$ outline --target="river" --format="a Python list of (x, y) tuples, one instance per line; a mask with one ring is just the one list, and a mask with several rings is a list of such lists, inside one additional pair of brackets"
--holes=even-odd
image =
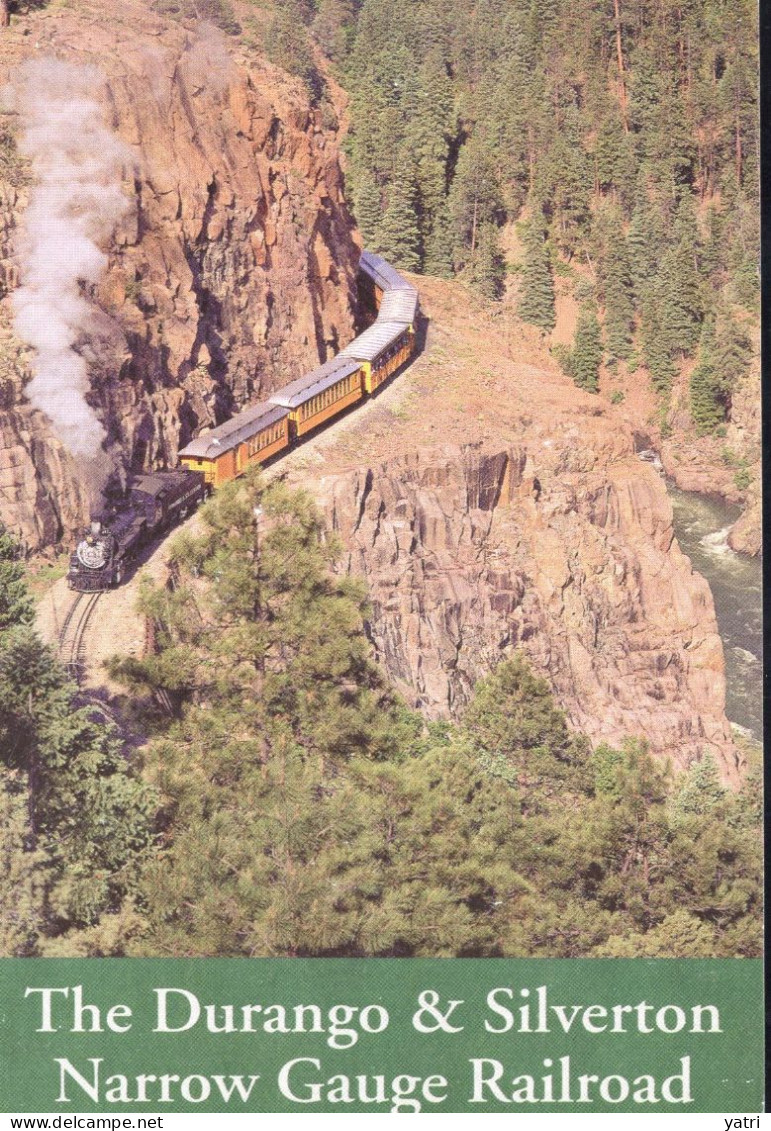
[(749, 732), (755, 741), (762, 742), (762, 569), (760, 560), (735, 553), (727, 544), (727, 534), (740, 509), (714, 499), (681, 491), (669, 484), (668, 488), (674, 511), (674, 525), (679, 544), (699, 572), (708, 580), (713, 594), (719, 630), (723, 641), (726, 667), (726, 713), (730, 721)]

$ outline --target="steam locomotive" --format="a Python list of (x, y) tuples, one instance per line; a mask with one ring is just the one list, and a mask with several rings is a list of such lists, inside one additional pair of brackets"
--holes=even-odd
[(359, 266), (359, 288), (362, 305), (375, 311), (375, 321), (336, 357), (273, 393), (268, 401), (247, 408), (224, 423), (200, 435), (179, 452), (180, 470), (135, 476), (124, 491), (95, 516), (71, 558), (67, 581), (71, 589), (92, 592), (120, 585), (139, 550), (156, 535), (183, 520), (202, 501), (208, 491), (241, 474), (252, 463), (263, 463), (293, 446), (305, 434), (376, 392), (392, 374), (408, 362), (415, 351), (415, 325), (420, 307), (417, 289), (379, 256), (363, 250)]

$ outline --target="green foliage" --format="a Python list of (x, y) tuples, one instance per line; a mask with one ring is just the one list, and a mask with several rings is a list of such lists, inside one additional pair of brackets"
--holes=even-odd
[(351, 48), (355, 32), (355, 14), (353, 0), (320, 0), (312, 26), (312, 35), (326, 56), (337, 64), (343, 63)]
[(669, 337), (665, 331), (664, 324), (663, 302), (654, 291), (649, 291), (642, 307), (642, 329), (643, 357), (657, 391), (666, 399), (676, 372), (676, 368), (673, 360), (674, 348)]
[(552, 350), (562, 369), (579, 387), (591, 392), (598, 392), (599, 369), (603, 356), (601, 331), (594, 307), (585, 303), (580, 309), (572, 349), (560, 343), (556, 344)]
[(547, 683), (533, 674), (523, 657), (518, 655), (498, 666), (492, 675), (479, 683), (463, 720), (463, 730), (473, 745), (491, 756), (504, 759), (515, 771), (517, 783), (522, 789), (555, 791), (561, 781), (570, 780), (573, 787), (581, 784), (587, 744), (569, 734), (563, 712), (556, 707)]
[[(422, 269), (444, 274), (450, 247), (453, 271), (467, 271), (485, 225), (520, 219), (524, 202), (537, 198), (550, 250), (570, 260), (590, 258), (597, 268), (598, 300), (610, 362), (628, 357), (641, 322), (649, 366), (664, 393), (683, 357), (694, 352), (705, 315), (720, 292), (755, 314), (758, 304), (758, 226), (757, 43), (756, 16), (749, 6), (694, 5), (634, 11), (621, 5), (618, 28), (614, 8), (556, 0), (541, 9), (519, 0), (515, 3), (421, 0), (405, 5), (393, 0), (364, 0), (355, 14), (355, 36), (343, 77), (351, 96), (350, 173), (356, 188), (371, 180), (387, 202), (391, 184), (404, 176), (402, 153), (409, 152), (417, 171), (414, 204)], [(549, 329), (548, 296), (542, 295), (526, 319)], [(617, 32), (622, 36), (623, 73), (616, 62)]]
[(436, 275), (442, 278), (451, 278), (453, 273), (452, 245), (453, 241), (451, 222), (446, 204), (442, 204), (433, 220), (433, 225), (426, 245), (424, 265), (425, 274)]
[(315, 99), (319, 98), (323, 84), (314, 62), (309, 33), (303, 18), (304, 14), (299, 0), (282, 0), (276, 6), (274, 14), (265, 33), (265, 48), (271, 61), (291, 74), (301, 79), (311, 96)]
[(571, 357), (571, 375), (579, 387), (591, 392), (597, 392), (599, 369), (603, 356), (601, 331), (594, 307), (585, 306), (580, 309)]
[(631, 353), (633, 324), (634, 320), (633, 282), (628, 249), (623, 227), (623, 217), (620, 209), (612, 205), (605, 205), (596, 212), (592, 235), (600, 283), (600, 298), (605, 307), (604, 325), (606, 345), (610, 360), (628, 359)]
[(34, 611), (24, 578), (24, 569), (20, 559), (20, 549), (17, 542), (0, 525), (0, 633), (14, 626), (30, 625), (34, 618)]
[(715, 314), (705, 320), (700, 340), (698, 362), (692, 373), (690, 383), (691, 415), (698, 431), (703, 434), (712, 433), (725, 421), (730, 410), (732, 392), (746, 371), (750, 353), (750, 344), (745, 332), (725, 305), (719, 305)]
[(416, 210), (417, 185), (414, 168), (405, 152), (402, 159), (402, 174), (391, 182), (389, 189), (389, 200), (378, 231), (375, 247), (386, 259), (397, 267), (410, 271), (418, 270), (421, 264), (420, 233)]
[(471, 260), (471, 279), (473, 287), (487, 300), (495, 300), (501, 297), (505, 272), (504, 262), (499, 247), (496, 226), (491, 223), (485, 223), (480, 228), (476, 247)]
[(129, 772), (120, 741), (101, 713), (75, 703), (75, 689), (69, 684), (51, 652), (31, 630), (32, 610), (12, 541), (4, 532), (0, 538), (0, 803), (7, 817), (1, 846), (7, 862), (0, 894), (6, 925), (3, 954), (39, 952), (47, 939), (61, 935), (74, 926), (98, 923), (101, 914), (117, 912), (134, 883), (138, 861), (152, 844), (153, 797)]
[(476, 255), (482, 229), (490, 230), (501, 210), (501, 197), (493, 154), (488, 140), (482, 134), (476, 134), (461, 151), (449, 199), (449, 206), (455, 233), (455, 263), (462, 267)]
[[(223, 489), (202, 513), (207, 529), (202, 539), (179, 538), (174, 552), (180, 581), (175, 593), (149, 591), (144, 606), (156, 620), (160, 654), (139, 664), (115, 664), (115, 670), (181, 696), (179, 719), (148, 754), (148, 767), (165, 799), (166, 844), (145, 870), (142, 892), (147, 911), (143, 936), (128, 944), (131, 953), (240, 954), (442, 954), (495, 952), (494, 909), (502, 892), (517, 886), (515, 866), (498, 860), (501, 843), (514, 818), (471, 752), (443, 730), (426, 734), (420, 721), (398, 704), (371, 663), (362, 618), (364, 603), (360, 587), (329, 572), (337, 547), (323, 536), (317, 511), (306, 497), (275, 483), (264, 490), (252, 475)], [(258, 500), (264, 511), (258, 528), (252, 511)]]
[(754, 953), (759, 895), (757, 864), (749, 850), (757, 813), (722, 789), (708, 760), (679, 786), (640, 742), (590, 753), (586, 740), (571, 733), (544, 680), (536, 677), (520, 655), (504, 662), (478, 686), (461, 726), (425, 725), (396, 701), (371, 663), (363, 622), (366, 606), (359, 586), (331, 571), (336, 553), (310, 500), (277, 482), (265, 489), (254, 472), (219, 492), (201, 513), (207, 529), (201, 537), (180, 536), (174, 547), (175, 591), (147, 589), (143, 604), (156, 623), (157, 656), (114, 665), (135, 684), (174, 694), (178, 716), (147, 753), (148, 772), (163, 797), (164, 849), (148, 858), (139, 887), (140, 920), (108, 918), (97, 943), (87, 929), (74, 936), (77, 947), (114, 947), (131, 954), (240, 955), (544, 955), (697, 953)]
[(357, 186), (354, 197), (354, 208), (357, 221), (367, 248), (374, 248), (380, 244), (379, 229), (383, 215), (381, 193), (375, 179), (365, 177), (361, 184)]

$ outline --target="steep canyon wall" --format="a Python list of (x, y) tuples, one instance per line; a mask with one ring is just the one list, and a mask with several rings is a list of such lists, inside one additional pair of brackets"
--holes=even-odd
[[(189, 29), (156, 16), (146, 4), (131, 0), (114, 10), (86, 2), (16, 18), (5, 34), (1, 82), (13, 81), (14, 69), (30, 58), (55, 58), (75, 65), (96, 64), (105, 82), (94, 94), (104, 106), (105, 119), (128, 149), (122, 182), (128, 209), (114, 232), (107, 271), (90, 292), (97, 310), (77, 347), (88, 360), (92, 402), (107, 431), (116, 462), (136, 470), (171, 463), (195, 427), (218, 422), (250, 399), (257, 399), (326, 358), (353, 336), (357, 248), (343, 193), (336, 124), (310, 104), (302, 86), (212, 28)], [(0, 342), (3, 412), (0, 421), (0, 518), (33, 549), (52, 542), (81, 522), (88, 507), (88, 487), (79, 468), (54, 437), (45, 417), (26, 403), (22, 389), (33, 359), (12, 335), (8, 295), (19, 282), (18, 241), (30, 192), (29, 184), (5, 184), (0, 206), (0, 286), (4, 295)]]

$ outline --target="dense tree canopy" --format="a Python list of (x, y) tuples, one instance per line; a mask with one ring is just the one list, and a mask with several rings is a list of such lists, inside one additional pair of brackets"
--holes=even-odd
[[(500, 297), (502, 276), (496, 260), (495, 228), (508, 221), (527, 220), (519, 271), (520, 317), (547, 331), (554, 325), (551, 273), (554, 258), (589, 266), (597, 288), (607, 359), (612, 362), (631, 357), (634, 335), (657, 388), (665, 397), (682, 359), (696, 353), (704, 323), (721, 303), (756, 310), (758, 301), (758, 246), (757, 12), (747, 0), (728, 8), (719, 0), (702, 4), (664, 5), (653, 0), (621, 0), (613, 5), (592, 0), (557, 0), (547, 5), (521, 0), (365, 0), (358, 9), (339, 0), (338, 15), (348, 28), (350, 47), (337, 66), (351, 94), (350, 168), (355, 208), (368, 244), (393, 256), (398, 266), (438, 273), (459, 272), (488, 299)], [(697, 398), (700, 428), (707, 417), (725, 419), (731, 394), (703, 378)], [(401, 216), (402, 241), (393, 230), (393, 201), (410, 203), (411, 219)], [(389, 225), (378, 222), (390, 208)]]
[(724, 792), (709, 761), (676, 779), (639, 744), (593, 752), (583, 737), (572, 735), (545, 682), (535, 677), (520, 656), (505, 661), (479, 687), (461, 726), (428, 725), (401, 705), (372, 664), (365, 629), (366, 606), (360, 586), (332, 570), (336, 551), (308, 497), (250, 476), (223, 489), (204, 511), (205, 533), (176, 541), (174, 588), (148, 589), (143, 600), (156, 625), (157, 652), (143, 661), (123, 660), (114, 669), (135, 688), (152, 691), (173, 713), (147, 754), (146, 770), (161, 794), (161, 846), (144, 867), (137, 895), (142, 925), (131, 922), (122, 943), (131, 954), (238, 955), (554, 955), (658, 953), (670, 943), (681, 954), (754, 953), (760, 895), (756, 819), (746, 797)]
[(0, 805), (4, 813), (2, 851), (6, 863), (0, 894), (3, 928), (0, 945), (4, 954), (46, 953), (51, 941), (66, 931), (97, 925), (101, 916), (117, 913), (131, 893), (139, 864), (152, 842), (152, 817), (155, 805), (150, 791), (129, 772), (118, 734), (101, 711), (76, 704), (75, 691), (53, 655), (31, 628), (32, 611), (15, 545), (5, 532), (0, 531)]

